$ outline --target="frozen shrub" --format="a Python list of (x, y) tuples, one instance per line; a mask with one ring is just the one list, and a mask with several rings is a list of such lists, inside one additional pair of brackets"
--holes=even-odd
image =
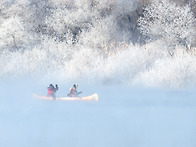
[(164, 42), (167, 46), (168, 47), (172, 46), (181, 45), (186, 46), (190, 44), (193, 36), (195, 32), (194, 26), (195, 20), (193, 13), (191, 11), (190, 7), (187, 5), (183, 6), (179, 6), (176, 4), (167, 0), (160, 1), (158, 0), (153, 0), (152, 3), (145, 8), (144, 9), (143, 17), (141, 17), (138, 21), (139, 27), (140, 25), (140, 30), (145, 38), (146, 41), (150, 41), (151, 42), (156, 40), (160, 40)]

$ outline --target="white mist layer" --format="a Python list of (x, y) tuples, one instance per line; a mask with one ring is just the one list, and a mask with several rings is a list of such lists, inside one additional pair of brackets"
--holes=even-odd
[(121, 48), (115, 53), (106, 58), (97, 51), (92, 49), (78, 46), (70, 49), (62, 44), (56, 45), (52, 44), (44, 47), (48, 50), (44, 50), (39, 47), (22, 52), (11, 52), (2, 54), (0, 60), (0, 64), (3, 68), (0, 72), (0, 76), (13, 78), (19, 76), (28, 75), (34, 79), (43, 82), (52, 79), (58, 82), (69, 81), (75, 81), (86, 80), (87, 83), (119, 83), (131, 85), (141, 85), (157, 87), (162, 86), (176, 87), (191, 86), (196, 85), (196, 60), (195, 55), (188, 53), (181, 48), (178, 49), (172, 57), (166, 51), (146, 46), (145, 47), (129, 45), (125, 47), (120, 46)]

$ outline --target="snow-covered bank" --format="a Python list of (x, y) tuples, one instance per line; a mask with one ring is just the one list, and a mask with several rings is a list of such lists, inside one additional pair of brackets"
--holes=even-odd
[[(146, 46), (128, 45), (126, 47), (122, 47), (118, 52), (105, 58), (97, 52), (84, 47), (83, 47), (72, 55), (72, 58), (67, 57), (67, 52), (64, 52), (63, 48), (57, 51), (51, 46), (46, 50), (39, 49), (39, 47), (29, 51), (21, 52), (9, 52), (1, 55), (0, 62), (2, 69), (0, 72), (0, 77), (7, 79), (28, 76), (26, 77), (32, 78), (36, 81), (47, 84), (46, 81), (60, 82), (65, 83), (75, 81), (84, 81), (88, 83), (97, 83), (108, 84), (119, 83), (127, 85), (144, 85), (150, 87), (179, 87), (196, 86), (196, 60), (195, 55), (185, 51), (185, 49), (180, 47), (176, 50), (174, 55), (170, 57), (169, 53), (162, 48), (158, 49), (160, 46), (155, 43)], [(57, 44), (57, 48), (61, 48)], [(75, 51), (75, 48), (71, 49)]]
[(167, 0), (159, 1), (144, 1), (106, 0), (102, 1), (96, 0), (86, 0), (84, 1), (76, 0), (68, 2), (67, 0), (62, 1), (50, 0), (45, 1), (37, 0), (16, 1), (4, 0), (0, 6), (0, 41), (0, 78), (13, 78), (26, 76), (33, 77), (34, 80), (42, 82), (54, 79), (54, 82), (70, 82), (74, 80), (86, 79), (88, 83), (119, 83), (133, 85), (143, 85), (152, 87), (183, 87), (196, 85), (196, 62), (194, 46), (195, 30), (195, 14), (193, 13), (192, 4), (186, 5), (180, 5), (176, 2), (171, 2)]

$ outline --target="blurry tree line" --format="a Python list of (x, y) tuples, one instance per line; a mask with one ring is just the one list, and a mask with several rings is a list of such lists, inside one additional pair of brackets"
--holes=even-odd
[(69, 46), (78, 44), (81, 45), (86, 45), (93, 48), (97, 48), (101, 50), (110, 50), (110, 44), (114, 44), (114, 42), (124, 42), (136, 44), (144, 44), (155, 41), (160, 40), (169, 46), (181, 45), (186, 47), (195, 46), (196, 38), (195, 32), (196, 28), (195, 24), (196, 10), (196, 4), (195, 0), (171, 0), (173, 1), (165, 0), (161, 1), (157, 0), (135, 0), (131, 1), (123, 0), (77, 0), (73, 1), (67, 0), (2, 0), (0, 6), (0, 52), (7, 50), (14, 51), (18, 50), (23, 51), (26, 49), (30, 49), (43, 41), (47, 39), (51, 39), (57, 43), (64, 42)]

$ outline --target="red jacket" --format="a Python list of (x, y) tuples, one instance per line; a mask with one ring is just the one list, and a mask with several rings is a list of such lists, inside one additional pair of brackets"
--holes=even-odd
[(50, 89), (50, 87), (48, 87), (47, 90), (47, 96), (50, 97), (51, 96), (55, 93), (54, 89)]
[(69, 92), (68, 96), (73, 97), (77, 97), (78, 95), (78, 93), (76, 89), (72, 88), (71, 88)]
[(50, 96), (55, 97), (55, 93), (58, 89), (58, 85), (56, 85), (56, 89), (53, 85), (50, 85), (47, 89), (47, 96), (50, 97)]

